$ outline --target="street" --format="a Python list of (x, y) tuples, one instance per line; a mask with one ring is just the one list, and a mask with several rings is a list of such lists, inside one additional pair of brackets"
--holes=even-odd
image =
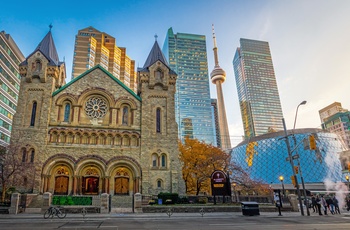
[(133, 229), (137, 230), (142, 229), (148, 229), (155, 230), (160, 229), (171, 230), (175, 229), (188, 230), (211, 230), (242, 229), (246, 230), (267, 229), (271, 230), (284, 229), (282, 230), (294, 229), (307, 230), (305, 229), (321, 230), (338, 229), (350, 229), (350, 215), (346, 214), (336, 215), (320, 216), (313, 214), (310, 216), (302, 216), (298, 213), (288, 213), (282, 213), (283, 216), (278, 216), (278, 213), (262, 213), (258, 216), (244, 216), (240, 213), (206, 213), (202, 216), (198, 213), (173, 213), (170, 217), (165, 213), (120, 214), (91, 214), (84, 218), (78, 214), (68, 214), (65, 219), (57, 219), (57, 217), (50, 219), (43, 219), (42, 215), (36, 214), (0, 215), (0, 222), (1, 230), (10, 229), (14, 229), (18, 230), (25, 229), (75, 229), (79, 230), (88, 229), (111, 229), (120, 230)]

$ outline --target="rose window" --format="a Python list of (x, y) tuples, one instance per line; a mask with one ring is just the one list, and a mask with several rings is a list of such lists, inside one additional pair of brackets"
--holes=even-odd
[(92, 97), (86, 102), (85, 111), (87, 115), (91, 118), (100, 118), (104, 117), (107, 112), (108, 109), (106, 100), (103, 99), (98, 97)]

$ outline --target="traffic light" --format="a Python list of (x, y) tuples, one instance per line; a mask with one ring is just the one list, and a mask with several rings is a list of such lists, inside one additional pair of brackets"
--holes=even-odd
[(299, 167), (298, 166), (294, 166), (295, 172), (297, 175), (299, 171)]
[(293, 187), (297, 187), (296, 184), (295, 176), (293, 176), (295, 175), (291, 176), (291, 180), (293, 185), (295, 186)]
[(314, 135), (310, 135), (309, 138), (309, 142), (310, 150), (316, 150), (316, 140)]

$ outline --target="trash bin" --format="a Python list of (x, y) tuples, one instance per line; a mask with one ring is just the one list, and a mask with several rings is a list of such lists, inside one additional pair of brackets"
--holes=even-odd
[(259, 204), (256, 202), (241, 202), (242, 214), (246, 216), (249, 216), (260, 215), (259, 210)]
[(162, 199), (158, 199), (158, 205), (162, 205)]

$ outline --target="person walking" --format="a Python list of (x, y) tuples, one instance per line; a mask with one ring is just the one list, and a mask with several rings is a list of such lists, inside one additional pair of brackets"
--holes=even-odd
[(321, 199), (321, 204), (323, 207), (322, 206), (324, 213), (324, 215), (328, 215), (327, 212), (327, 204), (326, 200), (322, 194)]
[(319, 215), (323, 215), (321, 211), (321, 203), (322, 203), (320, 198), (319, 195), (317, 195), (315, 200), (316, 200), (317, 207), (319, 214)]
[(316, 197), (313, 195), (312, 194), (311, 200), (311, 204), (313, 211), (313, 213), (318, 212), (317, 207)]
[(330, 211), (334, 216), (335, 213), (334, 207), (335, 208), (333, 201), (333, 198), (331, 197), (330, 197), (326, 199), (327, 205)]
[(335, 209), (335, 215), (336, 213), (340, 214), (339, 203), (337, 198), (336, 197), (335, 195), (333, 198), (333, 202)]

